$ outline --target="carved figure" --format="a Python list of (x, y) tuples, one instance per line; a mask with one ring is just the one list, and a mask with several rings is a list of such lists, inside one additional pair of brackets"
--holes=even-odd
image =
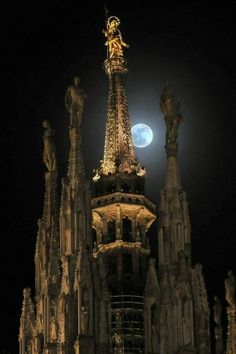
[(43, 136), (44, 143), (43, 160), (49, 172), (55, 172), (57, 167), (56, 160), (56, 150), (53, 138), (54, 134), (54, 130), (51, 128), (50, 123), (46, 120), (43, 121), (43, 126), (45, 129)]
[(50, 324), (50, 334), (51, 340), (55, 341), (57, 338), (57, 326), (56, 321), (54, 316), (52, 316)]
[(33, 351), (34, 349), (33, 353), (37, 353), (41, 351), (41, 342), (39, 336), (35, 336), (37, 337), (34, 337), (33, 346)]
[(59, 307), (59, 322), (58, 320), (59, 328), (59, 339), (61, 343), (64, 343), (65, 341), (65, 302), (64, 297), (62, 297), (60, 298)]
[(68, 294), (70, 289), (69, 288), (69, 267), (68, 262), (65, 257), (62, 264), (63, 273), (62, 276), (62, 288), (65, 294)]
[(94, 169), (93, 171), (94, 175), (92, 179), (93, 179), (94, 182), (97, 182), (100, 178), (99, 170), (98, 169)]
[(81, 308), (81, 334), (87, 334), (88, 324), (88, 314), (86, 309), (83, 305)]
[(230, 269), (228, 272), (228, 278), (226, 278), (225, 283), (225, 296), (226, 300), (230, 306), (234, 307), (236, 304), (236, 280), (234, 275), (232, 271)]
[(115, 316), (116, 320), (116, 328), (119, 332), (121, 330), (122, 324), (122, 319), (121, 312), (119, 311), (117, 311)]
[(174, 93), (170, 87), (166, 86), (163, 91), (161, 97), (161, 101), (160, 106), (162, 111), (165, 116), (166, 128), (167, 128), (166, 133), (166, 143), (176, 144), (177, 143), (178, 133), (178, 129), (179, 125), (182, 120), (182, 116), (180, 112), (179, 111), (179, 103), (176, 99), (176, 97)]
[(39, 333), (43, 331), (43, 301), (41, 297), (39, 301), (37, 304), (37, 328)]
[(84, 107), (84, 103), (86, 96), (85, 92), (81, 89), (79, 85), (80, 81), (80, 77), (75, 77), (74, 80), (74, 84), (69, 86), (66, 93), (65, 100), (65, 104), (67, 109), (70, 114), (70, 123), (71, 127), (76, 127), (78, 123), (79, 127), (81, 123), (81, 118), (83, 111)]
[(217, 326), (221, 327), (221, 303), (217, 296), (214, 297), (215, 302), (214, 309), (214, 322), (215, 322)]
[(102, 31), (107, 39), (106, 43), (104, 44), (109, 47), (108, 48), (109, 58), (118, 57), (122, 57), (123, 55), (123, 47), (130, 47), (123, 41), (122, 36), (120, 31), (118, 28), (120, 21), (117, 17), (113, 16), (112, 16), (108, 18), (107, 23), (107, 29)]
[(89, 322), (89, 310), (88, 312), (89, 306), (89, 297), (87, 288), (84, 288), (82, 292), (82, 298), (81, 315), (81, 333), (84, 334), (88, 334)]
[(146, 175), (146, 171), (145, 167), (141, 166), (141, 165), (139, 162), (136, 167), (135, 165), (135, 167), (137, 175), (141, 177)]

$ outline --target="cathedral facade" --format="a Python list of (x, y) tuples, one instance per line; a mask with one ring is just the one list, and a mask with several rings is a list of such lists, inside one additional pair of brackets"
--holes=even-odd
[[(114, 16), (107, 20), (106, 36), (107, 56), (104, 65), (109, 84), (105, 139), (103, 160), (95, 171), (91, 184), (87, 179), (85, 173), (81, 139), (81, 125), (86, 95), (80, 86), (79, 78), (67, 89), (65, 102), (69, 118), (70, 153), (67, 176), (63, 179), (59, 202), (57, 191), (57, 164), (56, 151), (53, 138), (54, 132), (48, 121), (43, 122), (44, 130), (44, 148), (43, 159), (46, 166), (44, 208), (38, 223), (38, 231), (35, 254), (35, 291), (33, 300), (29, 288), (24, 289), (19, 336), (19, 354), (111, 354), (135, 353), (156, 354), (206, 354), (210, 353), (209, 309), (201, 265), (191, 265), (191, 229), (186, 194), (182, 188), (177, 160), (178, 142), (178, 128), (182, 118), (178, 101), (170, 88), (166, 87), (162, 92), (160, 103), (166, 125), (166, 175), (158, 209), (145, 195), (146, 170), (135, 156), (130, 125), (124, 78), (128, 68), (122, 51), (129, 46), (123, 41), (119, 28), (119, 19)], [(155, 259), (150, 257), (148, 230), (156, 218), (158, 218), (158, 254)]]

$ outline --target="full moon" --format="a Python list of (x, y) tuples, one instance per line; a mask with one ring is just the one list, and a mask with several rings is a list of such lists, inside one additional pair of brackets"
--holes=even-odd
[(139, 148), (143, 148), (147, 146), (152, 142), (153, 138), (153, 132), (151, 128), (147, 125), (143, 123), (141, 123), (134, 125), (131, 129), (131, 130), (133, 141), (135, 146)]

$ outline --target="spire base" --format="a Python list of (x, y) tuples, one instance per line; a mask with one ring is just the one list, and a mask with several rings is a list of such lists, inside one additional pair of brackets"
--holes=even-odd
[(110, 75), (114, 73), (119, 73), (124, 74), (128, 72), (126, 60), (122, 57), (112, 57), (114, 58), (109, 58), (105, 60), (104, 65), (105, 71), (107, 75)]

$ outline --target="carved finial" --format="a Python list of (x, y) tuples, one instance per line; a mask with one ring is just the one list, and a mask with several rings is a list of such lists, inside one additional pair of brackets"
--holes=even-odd
[(20, 338), (22, 339), (24, 335), (26, 335), (30, 336), (31, 334), (32, 327), (34, 324), (34, 319), (35, 321), (34, 314), (34, 307), (31, 298), (31, 292), (30, 288), (25, 288), (23, 291), (23, 301), (21, 317), (20, 322)]
[(27, 301), (30, 296), (31, 292), (31, 289), (27, 287), (23, 289), (23, 293), (24, 301)]
[(120, 24), (120, 21), (118, 17), (114, 16), (111, 16), (107, 19), (106, 24), (106, 30), (102, 30), (106, 38), (107, 36), (107, 40), (105, 44), (107, 47), (108, 45), (108, 56), (109, 58), (118, 57), (123, 57), (123, 47), (124, 47), (128, 48), (129, 46), (123, 41), (121, 33), (119, 29), (118, 28)]
[(65, 103), (67, 110), (70, 114), (70, 123), (71, 127), (76, 127), (76, 126), (81, 124), (81, 120), (84, 107), (84, 103), (86, 96), (85, 92), (81, 89), (80, 84), (80, 78), (76, 76), (74, 79), (74, 83), (68, 87), (65, 98)]
[(43, 122), (43, 126), (45, 129), (43, 136), (44, 143), (43, 160), (49, 172), (55, 172), (57, 168), (56, 157), (56, 150), (53, 137), (54, 137), (54, 131), (51, 127), (49, 121), (45, 120)]
[(179, 125), (182, 120), (182, 116), (179, 109), (180, 105), (176, 98), (174, 91), (173, 91), (168, 84), (162, 91), (160, 106), (162, 111), (165, 116), (166, 130), (166, 148), (167, 156), (176, 156), (177, 152), (178, 144), (177, 140), (178, 136), (178, 129)]

